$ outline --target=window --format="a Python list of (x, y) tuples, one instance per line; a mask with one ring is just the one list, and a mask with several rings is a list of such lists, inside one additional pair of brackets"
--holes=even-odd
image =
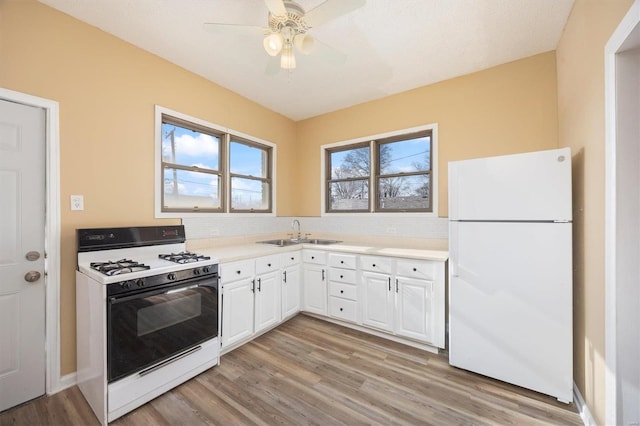
[(166, 114), (161, 107), (156, 107), (160, 123), (160, 165), (159, 169), (160, 189), (159, 195), (160, 203), (159, 213), (180, 213), (205, 212), (213, 213), (236, 212), (272, 213), (273, 146), (257, 142), (246, 136), (241, 136), (207, 125), (199, 120)]
[(428, 128), (375, 138), (368, 142), (340, 144), (325, 148), (325, 198), (326, 204), (325, 211), (330, 213), (349, 212), (434, 212), (433, 197), (434, 176), (432, 167), (433, 163), (433, 131), (432, 126)]
[(235, 212), (260, 211), (269, 211), (271, 203), (271, 181), (270, 176), (271, 160), (271, 149), (260, 145), (231, 136), (230, 149), (230, 182), (231, 203), (230, 210)]

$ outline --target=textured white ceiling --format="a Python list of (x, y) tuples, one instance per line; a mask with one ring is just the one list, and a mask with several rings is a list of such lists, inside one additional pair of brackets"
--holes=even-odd
[[(212, 34), (203, 28), (205, 22), (266, 26), (268, 11), (262, 0), (38, 0), (46, 4), (151, 52), (294, 120), (300, 120), (555, 49), (575, 0), (368, 0), (364, 7), (309, 31), (322, 44), (308, 56), (297, 54), (297, 68), (290, 72), (278, 69), (278, 62), (265, 53), (261, 37), (235, 34)], [(297, 0), (308, 12), (324, 0)]]

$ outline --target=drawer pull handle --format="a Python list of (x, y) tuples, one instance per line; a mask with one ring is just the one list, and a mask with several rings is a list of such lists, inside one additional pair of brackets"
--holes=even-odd
[(339, 308), (342, 313), (343, 309), (344, 308)]
[(313, 256), (311, 256), (312, 261), (314, 259), (316, 258)]
[(268, 267), (271, 267), (271, 263), (268, 263)]
[(344, 276), (342, 275), (340, 275), (341, 280)]
[(340, 290), (340, 293), (343, 294), (344, 292), (344, 290)]
[(372, 267), (376, 267), (376, 264), (372, 264)]
[(344, 261), (342, 260), (339, 262), (342, 264), (344, 264)]
[(293, 257), (291, 257), (292, 262), (295, 258)]
[(241, 270), (237, 270), (236, 272), (237, 274), (241, 274)]
[(417, 270), (417, 268), (413, 268), (413, 271), (416, 272)]

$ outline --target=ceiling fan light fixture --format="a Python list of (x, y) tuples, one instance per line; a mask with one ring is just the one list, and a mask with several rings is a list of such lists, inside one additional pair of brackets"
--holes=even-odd
[(289, 42), (283, 46), (281, 57), (281, 61), (280, 64), (282, 69), (292, 69), (296, 68), (296, 61), (293, 49), (293, 47)]
[(275, 56), (279, 54), (283, 49), (284, 41), (282, 34), (278, 33), (273, 33), (268, 35), (264, 38), (263, 45), (267, 53), (271, 56)]
[(296, 47), (300, 53), (307, 55), (312, 52), (315, 45), (315, 41), (313, 37), (307, 34), (300, 33), (294, 36), (293, 42)]

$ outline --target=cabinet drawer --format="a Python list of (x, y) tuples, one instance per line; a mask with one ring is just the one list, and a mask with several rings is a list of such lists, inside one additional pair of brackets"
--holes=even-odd
[(270, 256), (266, 256), (257, 258), (255, 262), (256, 274), (261, 274), (278, 270), (280, 269), (280, 255), (272, 255)]
[(393, 258), (370, 256), (360, 256), (360, 262), (362, 270), (382, 273), (391, 274), (393, 267)]
[(339, 283), (331, 281), (329, 284), (329, 295), (332, 296), (338, 297), (355, 301), (357, 300), (357, 287), (354, 285)]
[(332, 281), (351, 284), (357, 284), (356, 277), (356, 271), (349, 269), (329, 268), (329, 279)]
[(229, 263), (224, 263), (220, 265), (220, 275), (223, 282), (226, 283), (234, 281), (240, 279), (251, 277), (255, 275), (255, 263), (253, 259)]
[(301, 258), (301, 254), (299, 250), (297, 251), (293, 251), (286, 253), (282, 254), (281, 257), (282, 267), (285, 268), (291, 266), (297, 265), (300, 262)]
[(353, 322), (357, 322), (357, 306), (356, 302), (335, 297), (329, 296), (329, 308), (328, 310), (329, 316), (333, 317), (347, 321)]
[(357, 255), (329, 253), (329, 266), (341, 268), (356, 269), (357, 263)]
[(397, 270), (396, 275), (401, 276), (422, 279), (435, 280), (436, 270), (436, 262), (430, 261), (413, 260), (409, 259), (397, 260)]
[(326, 264), (327, 260), (327, 253), (323, 251), (311, 250), (303, 250), (302, 256), (303, 258), (303, 262), (307, 263), (322, 264)]

